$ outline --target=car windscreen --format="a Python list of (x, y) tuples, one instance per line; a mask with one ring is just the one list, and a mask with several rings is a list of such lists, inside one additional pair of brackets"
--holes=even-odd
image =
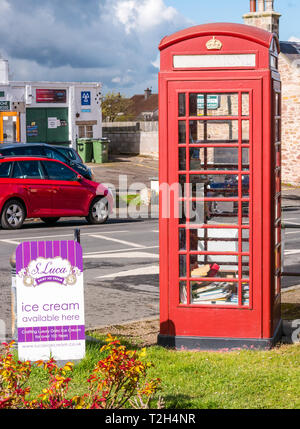
[(68, 158), (62, 154), (57, 150), (54, 149), (50, 147), (46, 147), (45, 145), (44, 149), (46, 157), (53, 159), (56, 159), (62, 162), (67, 162), (68, 160)]
[(1, 163), (0, 164), (0, 178), (9, 178), (11, 173), (12, 167), (12, 162), (3, 162)]
[(69, 148), (63, 147), (59, 148), (56, 148), (56, 149), (69, 159), (73, 161), (82, 162), (81, 158), (76, 154), (76, 152)]

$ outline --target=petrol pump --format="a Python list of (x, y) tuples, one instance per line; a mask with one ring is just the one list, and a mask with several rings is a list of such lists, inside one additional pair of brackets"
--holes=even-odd
[(213, 349), (241, 347), (271, 348), (281, 336), (280, 290), (281, 260), (281, 83), (278, 71), (279, 42), (275, 35), (252, 26), (228, 23), (215, 23), (191, 27), (164, 38), (160, 44), (161, 59), (159, 78), (160, 151), (159, 155), (160, 205), (160, 328), (158, 344), (177, 348), (198, 349)]

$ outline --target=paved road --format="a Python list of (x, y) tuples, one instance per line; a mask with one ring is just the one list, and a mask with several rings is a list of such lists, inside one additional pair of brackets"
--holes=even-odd
[(109, 324), (117, 324), (129, 321), (155, 317), (159, 315), (158, 262), (158, 227), (157, 220), (130, 220), (114, 219), (103, 225), (97, 226), (87, 225), (84, 220), (72, 221), (63, 221), (50, 229), (39, 222), (26, 223), (20, 231), (0, 231), (0, 285), (1, 289), (0, 312), (0, 319), (4, 319), (6, 324), (10, 330), (10, 272), (9, 257), (20, 242), (35, 240), (57, 240), (74, 239), (74, 228), (80, 228), (81, 244), (83, 249), (85, 294), (85, 315), (87, 328), (95, 328)]
[[(59, 222), (56, 226), (51, 228), (47, 227), (41, 222), (27, 222), (20, 231), (10, 231), (0, 230), (0, 319), (4, 320), (9, 332), (11, 324), (10, 296), (11, 292), (11, 276), (9, 262), (9, 257), (20, 242), (35, 240), (55, 240), (74, 239), (74, 228), (80, 228), (84, 262), (86, 324), (87, 328), (94, 328), (109, 324), (120, 324), (124, 322), (146, 318), (158, 317), (159, 312), (158, 237), (158, 219), (144, 220), (111, 219), (108, 223), (98, 226), (87, 225), (84, 220), (68, 220)], [(293, 272), (300, 272), (300, 229), (285, 229), (285, 271)], [(283, 207), (283, 219), (285, 223), (290, 224), (300, 223), (300, 206)], [(283, 277), (283, 288), (300, 284), (300, 277)]]

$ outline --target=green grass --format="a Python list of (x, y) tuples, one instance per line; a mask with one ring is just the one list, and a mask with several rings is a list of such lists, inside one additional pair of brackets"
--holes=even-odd
[(120, 200), (121, 200), (126, 203), (127, 206), (131, 205), (132, 206), (140, 206), (141, 204), (141, 198), (139, 194), (128, 194), (124, 195), (117, 195), (117, 205), (120, 206)]
[[(267, 409), (300, 408), (300, 370), (300, 345), (282, 345), (268, 351), (242, 350), (227, 352), (176, 351), (156, 346), (147, 347), (147, 358), (155, 365), (148, 371), (149, 378), (159, 377), (162, 381), (160, 394), (164, 399), (166, 408), (189, 409)], [(79, 363), (75, 365), (70, 386), (70, 395), (85, 394), (87, 386), (86, 380), (93, 369), (95, 363), (103, 356), (99, 351), (102, 343), (95, 343), (87, 342), (86, 357)], [(37, 367), (32, 373), (30, 383), (33, 393), (39, 393), (46, 384), (46, 380), (41, 369)], [(127, 347), (133, 348), (127, 339)], [(151, 406), (155, 407), (156, 399)], [(97, 336), (104, 340), (105, 336)]]

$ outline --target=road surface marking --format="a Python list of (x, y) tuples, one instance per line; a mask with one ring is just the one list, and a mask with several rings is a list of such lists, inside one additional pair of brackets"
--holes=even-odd
[(88, 236), (95, 238), (99, 238), (105, 240), (116, 242), (120, 244), (125, 244), (133, 247), (140, 248), (145, 247), (142, 245), (126, 241), (113, 238), (104, 236), (103, 235), (95, 234), (91, 234)]
[(285, 232), (286, 235), (291, 234), (300, 234), (299, 230), (295, 231)]
[(154, 275), (159, 274), (159, 265), (150, 265), (152, 266), (148, 266), (130, 270), (120, 272), (97, 277), (99, 279), (109, 278), (124, 277), (130, 276), (147, 275)]
[[(47, 235), (39, 236), (21, 237), (17, 237), (17, 239), (26, 240), (32, 240), (48, 238), (56, 238), (61, 237), (74, 236), (74, 234), (68, 233), (70, 234), (65, 234)], [(131, 231), (125, 231), (121, 230), (123, 231), (101, 231), (101, 234), (107, 234), (114, 233), (112, 234), (119, 233), (127, 233)], [(87, 232), (85, 233), (81, 232), (81, 236), (86, 235), (90, 235), (92, 234)], [(3, 241), (5, 240), (0, 240)], [(14, 238), (13, 239), (14, 241)]]
[(0, 240), (2, 242), (10, 244), (18, 245), (21, 243), (13, 240), (1, 239), (3, 240)]
[(83, 257), (85, 259), (99, 259), (118, 258), (152, 258), (156, 259), (159, 258), (159, 255), (147, 252), (138, 252), (134, 251), (136, 252), (116, 253), (96, 254), (90, 255), (84, 254)]
[[(137, 250), (134, 248), (128, 248), (124, 249), (120, 249), (103, 251), (99, 251), (87, 252), (83, 254), (85, 255), (104, 254), (117, 253), (126, 251), (130, 251), (131, 252)], [(139, 248), (139, 250), (151, 249), (155, 249), (160, 247), (158, 246), (147, 246)]]
[(293, 249), (289, 250), (285, 250), (284, 253), (286, 255), (291, 255), (298, 254), (300, 253), (300, 249)]

